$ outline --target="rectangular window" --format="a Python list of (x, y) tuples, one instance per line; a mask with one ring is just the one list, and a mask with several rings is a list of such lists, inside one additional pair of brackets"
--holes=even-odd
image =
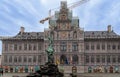
[(94, 50), (94, 45), (91, 45), (91, 50)]
[(14, 44), (14, 49), (16, 52), (17, 48), (17, 44)]
[(105, 55), (103, 55), (102, 58), (102, 63), (105, 63)]
[(85, 62), (88, 63), (89, 63), (89, 57), (90, 56), (86, 55), (86, 59)]
[(111, 49), (111, 45), (107, 45), (107, 49), (110, 50)]
[(72, 48), (73, 51), (77, 51), (78, 49), (78, 44), (77, 43), (73, 43)]
[(4, 61), (5, 63), (8, 62), (8, 58), (7, 55), (4, 55)]
[(86, 50), (89, 50), (89, 46), (88, 43), (85, 47)]
[(100, 63), (100, 55), (97, 55), (96, 58), (97, 63)]
[(27, 62), (27, 58), (28, 57), (24, 56), (24, 62)]
[(9, 44), (9, 50), (12, 51), (13, 49), (13, 45), (11, 44)]
[(100, 50), (100, 44), (97, 44), (97, 48), (95, 49)]
[(33, 56), (33, 62), (36, 62), (36, 56)]
[(62, 51), (66, 51), (67, 50), (67, 46), (66, 42), (61, 42), (60, 49)]
[(107, 62), (110, 63), (111, 62), (110, 59), (110, 55), (107, 55)]
[(22, 48), (22, 45), (19, 45), (19, 49), (21, 52)]
[(92, 54), (91, 59), (91, 63), (94, 63), (94, 56)]
[(38, 62), (41, 62), (41, 55), (38, 55)]
[(3, 50), (8, 51), (8, 44), (5, 44), (5, 49)]
[(116, 56), (112, 56), (112, 62), (115, 63), (116, 63)]
[(118, 57), (118, 63), (120, 63), (120, 54)]
[(105, 50), (105, 44), (102, 44), (102, 50)]
[(27, 50), (27, 44), (24, 44), (24, 50)]
[(116, 45), (113, 45), (112, 48), (114, 51), (116, 49)]
[(37, 50), (37, 48), (36, 43), (33, 47), (33, 50)]
[(38, 50), (41, 50), (41, 43), (39, 43), (38, 46)]
[(12, 56), (9, 56), (9, 61), (11, 64), (12, 60)]
[(32, 59), (30, 58), (28, 58), (28, 62), (32, 62)]
[(29, 44), (29, 50), (32, 50), (32, 46), (33, 45)]
[(120, 45), (118, 45), (118, 50), (120, 50)]

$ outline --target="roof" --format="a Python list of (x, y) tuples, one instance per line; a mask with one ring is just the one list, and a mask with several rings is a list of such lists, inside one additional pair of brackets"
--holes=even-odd
[(19, 32), (16, 36), (10, 37), (5, 37), (7, 38), (3, 37), (5, 38), (1, 38), (1, 40), (8, 39), (44, 39), (44, 32), (24, 32), (22, 35), (21, 32)]
[(120, 38), (120, 35), (118, 35), (113, 31), (110, 32), (106, 31), (85, 31), (84, 34), (85, 39), (90, 38)]

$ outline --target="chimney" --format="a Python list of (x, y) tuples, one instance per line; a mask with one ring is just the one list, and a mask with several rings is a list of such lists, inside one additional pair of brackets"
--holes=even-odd
[(23, 34), (25, 29), (26, 28), (22, 27), (20, 29), (20, 33)]
[(112, 25), (108, 25), (108, 32), (111, 32), (112, 31), (111, 26)]

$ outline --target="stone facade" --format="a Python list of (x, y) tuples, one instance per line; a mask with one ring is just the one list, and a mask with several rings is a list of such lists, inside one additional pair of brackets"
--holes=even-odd
[(115, 32), (111, 30), (111, 25), (108, 26), (108, 30), (104, 31), (84, 31), (79, 25), (79, 21), (78, 17), (73, 17), (72, 15), (72, 11), (70, 11), (67, 7), (67, 2), (62, 1), (60, 11), (56, 11), (54, 17), (52, 17), (49, 21), (49, 27), (47, 30), (46, 28), (44, 32), (25, 32), (24, 29), (25, 31), (24, 27), (21, 27), (20, 31), (16, 36), (7, 38), (1, 38), (2, 42), (2, 67), (3, 65), (6, 69), (8, 68), (7, 66), (11, 67), (15, 71), (17, 67), (22, 68), (20, 67), (25, 68), (26, 66), (30, 67), (27, 69), (30, 70), (30, 69), (43, 64), (46, 62), (47, 62), (47, 55), (45, 51), (45, 49), (47, 49), (49, 43), (47, 37), (51, 34), (54, 41), (54, 48), (55, 52), (54, 57), (56, 65), (57, 63), (62, 69), (63, 67), (66, 73), (70, 73), (72, 70), (72, 66), (76, 66), (77, 67), (77, 71), (78, 73), (91, 72), (106, 72), (105, 68), (106, 70), (107, 68), (107, 72), (116, 72), (116, 71), (120, 72), (119, 70), (120, 60), (120, 36), (115, 33)]

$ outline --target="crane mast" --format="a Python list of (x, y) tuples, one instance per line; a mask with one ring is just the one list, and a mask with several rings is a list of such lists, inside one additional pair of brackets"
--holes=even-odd
[[(69, 7), (67, 8), (72, 10), (74, 8), (87, 2), (91, 0), (81, 0), (76, 2), (75, 2), (68, 6)], [(44, 24), (44, 22), (48, 20), (54, 16), (55, 15), (51, 15), (51, 10), (49, 10), (49, 16), (41, 20), (40, 19), (40, 23)]]

